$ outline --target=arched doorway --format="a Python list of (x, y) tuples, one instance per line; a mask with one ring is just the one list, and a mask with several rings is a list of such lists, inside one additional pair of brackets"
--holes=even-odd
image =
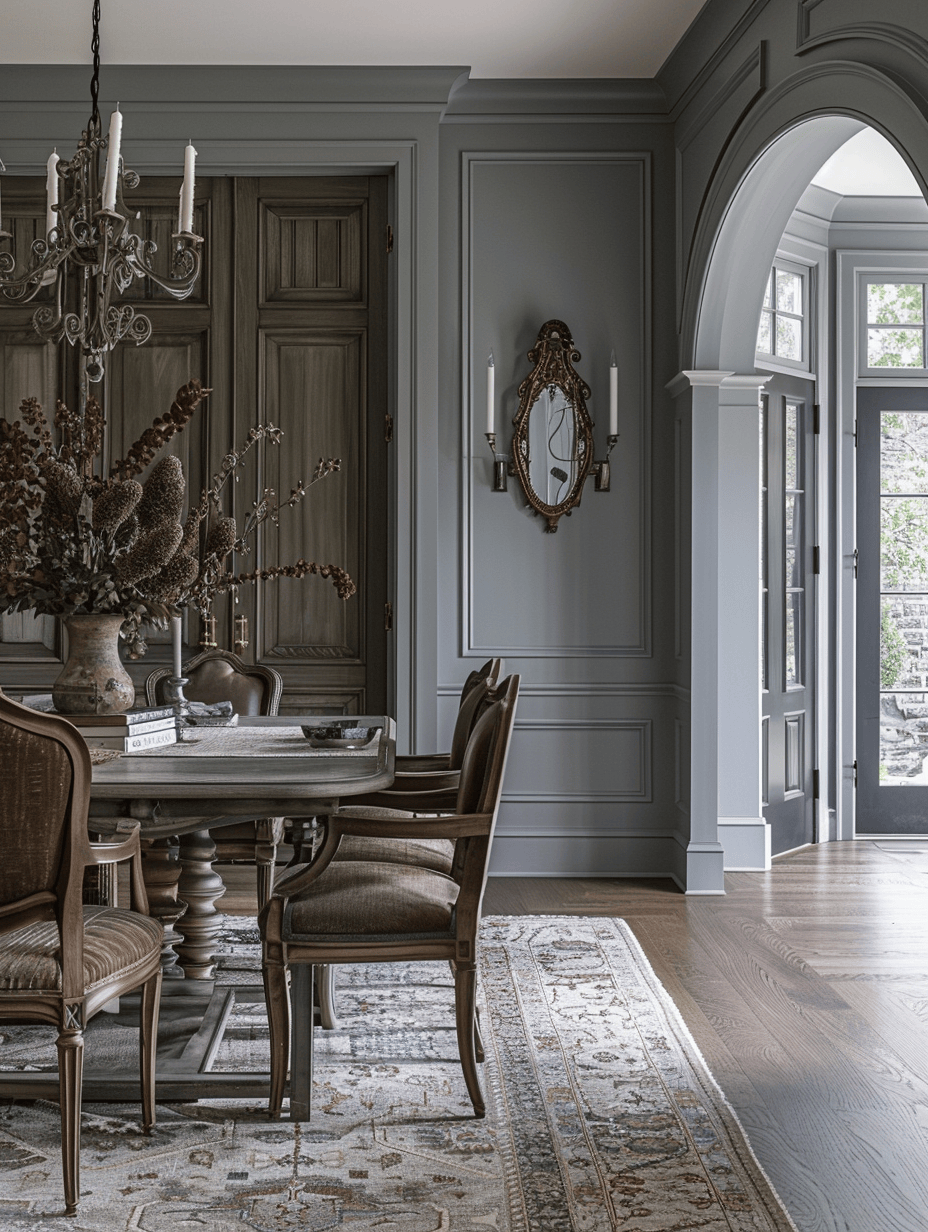
[[(758, 665), (761, 640), (759, 479), (758, 475), (759, 393), (766, 379), (755, 371), (757, 327), (765, 288), (780, 239), (798, 200), (826, 159), (865, 125), (859, 115), (814, 115), (776, 133), (735, 183), (734, 160), (716, 178), (734, 183), (710, 243), (704, 242), (705, 258), (697, 295), (698, 269), (689, 269), (692, 369), (686, 369), (673, 392), (688, 390), (691, 406), (690, 540), (692, 575), (692, 765), (687, 892), (723, 892), (722, 868), (768, 868), (771, 838), (762, 811), (761, 681)], [(853, 641), (853, 620), (841, 582), (841, 563), (847, 545), (838, 538), (829, 554), (824, 535), (818, 637), (825, 655), (840, 658)], [(840, 719), (847, 705), (838, 676), (829, 695), (820, 694), (820, 708), (835, 707), (840, 720), (825, 752), (842, 764), (853, 743), (853, 722)], [(841, 492), (824, 493), (819, 512), (826, 521), (841, 504)], [(839, 769), (836, 801), (840, 817), (845, 785)]]

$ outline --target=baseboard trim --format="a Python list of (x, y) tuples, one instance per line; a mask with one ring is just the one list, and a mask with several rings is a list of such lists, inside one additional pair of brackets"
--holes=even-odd
[(719, 841), (724, 851), (724, 871), (769, 871), (771, 864), (771, 833), (769, 824), (761, 817), (718, 818)]

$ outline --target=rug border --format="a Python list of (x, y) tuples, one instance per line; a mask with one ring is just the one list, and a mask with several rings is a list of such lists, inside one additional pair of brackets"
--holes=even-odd
[(671, 1025), (683, 1045), (691, 1051), (698, 1068), (698, 1077), (707, 1086), (718, 1103), (722, 1120), (732, 1122), (725, 1127), (730, 1131), (733, 1125), (741, 1142), (731, 1142), (731, 1146), (747, 1156), (744, 1165), (756, 1170), (758, 1180), (767, 1187), (770, 1195), (779, 1207), (792, 1232), (801, 1232), (776, 1188), (757, 1156), (739, 1116), (713, 1074), (673, 998), (658, 977), (632, 928), (623, 917), (607, 915), (574, 915), (533, 913), (529, 915), (489, 915), (481, 917), (481, 924), (502, 921), (528, 921), (534, 919), (575, 924), (579, 921), (607, 922), (615, 927), (639, 962), (643, 977), (653, 993), (657, 995)]

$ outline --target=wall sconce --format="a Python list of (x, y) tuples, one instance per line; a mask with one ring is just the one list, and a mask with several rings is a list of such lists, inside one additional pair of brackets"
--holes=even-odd
[(580, 502), (585, 481), (590, 473), (594, 474), (596, 491), (610, 491), (611, 481), (610, 455), (617, 441), (617, 367), (613, 350), (609, 378), (609, 427), (606, 455), (602, 461), (594, 461), (593, 423), (585, 405), (592, 391), (572, 367), (581, 357), (564, 322), (552, 319), (541, 327), (534, 347), (527, 354), (534, 367), (519, 387), (519, 404), (514, 423), (510, 457), (497, 453), (494, 426), (495, 392), (495, 362), (491, 351), (487, 368), (487, 440), (494, 457), (493, 491), (507, 491), (507, 475), (518, 477), (529, 505), (546, 520), (546, 532), (556, 532), (559, 517), (570, 514)]

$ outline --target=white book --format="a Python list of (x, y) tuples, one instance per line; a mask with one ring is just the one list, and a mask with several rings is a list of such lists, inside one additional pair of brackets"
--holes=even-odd
[(172, 724), (168, 729), (137, 735), (118, 737), (85, 737), (88, 747), (111, 749), (126, 752), (138, 751), (170, 745), (177, 742), (176, 727)]
[(165, 718), (154, 719), (149, 721), (123, 725), (111, 725), (75, 724), (82, 735), (88, 738), (102, 737), (109, 738), (135, 737), (150, 733), (176, 729), (176, 721), (173, 715)]

